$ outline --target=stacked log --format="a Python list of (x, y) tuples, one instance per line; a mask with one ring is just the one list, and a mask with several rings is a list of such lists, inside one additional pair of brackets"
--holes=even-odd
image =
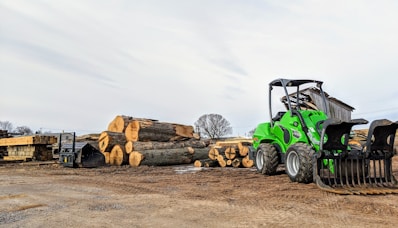
[(247, 168), (253, 167), (254, 161), (249, 158), (249, 151), (252, 144), (251, 140), (243, 139), (238, 139), (240, 140), (220, 141), (216, 142), (215, 144), (210, 147), (208, 154), (208, 158), (194, 161), (194, 167), (216, 167), (214, 166), (222, 167), (226, 167), (228, 166), (236, 168), (242, 167)]
[(8, 138), (9, 136), (9, 134), (7, 130), (0, 130), (0, 138)]
[(108, 125), (108, 129), (100, 134), (98, 141), (99, 150), (103, 153), (107, 164), (120, 166), (126, 164), (135, 167), (142, 165), (156, 166), (167, 165), (189, 164), (194, 162), (194, 160), (206, 158), (208, 153), (208, 148), (209, 142), (204, 140), (200, 140), (199, 136), (195, 133), (192, 126), (174, 123), (162, 122), (156, 120), (144, 118), (138, 118), (129, 116), (119, 115), (114, 118)]
[(4, 155), (4, 151), (1, 152), (4, 160), (13, 161), (19, 160), (24, 161), (33, 160), (44, 161), (52, 159), (52, 151), (48, 147), (57, 142), (57, 138), (53, 136), (35, 135), (27, 136), (9, 138), (0, 138), (0, 148), (7, 147), (7, 155)]
[[(5, 146), (0, 146), (0, 158), (4, 158), (3, 157), (8, 155), (7, 151), (7, 147)], [(0, 139), (3, 138), (8, 138), (9, 136), (8, 131), (6, 130), (0, 130)]]

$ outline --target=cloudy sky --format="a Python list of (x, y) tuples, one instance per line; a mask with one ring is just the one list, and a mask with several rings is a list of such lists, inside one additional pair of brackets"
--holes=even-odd
[(277, 78), (301, 78), (322, 80), (328, 93), (354, 107), (353, 118), (364, 118), (370, 121), (379, 118), (398, 120), (398, 1), (337, 0), (329, 1), (301, 0), (296, 1), (260, 0), (83, 0), (76, 1), (62, 0), (0, 0), (0, 121), (10, 121), (15, 127), (25, 125), (32, 129), (56, 132), (63, 131), (76, 131), (80, 134), (99, 133), (107, 128), (108, 124), (115, 116), (120, 114), (191, 125), (203, 114), (215, 113), (220, 114), (230, 122), (233, 128), (233, 135), (244, 135), (261, 122), (268, 121), (268, 83)]

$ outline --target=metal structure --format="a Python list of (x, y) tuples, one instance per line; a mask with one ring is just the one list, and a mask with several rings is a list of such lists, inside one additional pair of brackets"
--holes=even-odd
[[(310, 88), (303, 89), (298, 92), (290, 93), (289, 98), (293, 106), (299, 101), (301, 105), (300, 106), (301, 109), (320, 110), (327, 110), (324, 106), (326, 103), (328, 112), (327, 115), (330, 118), (338, 119), (344, 121), (350, 121), (352, 111), (356, 109), (351, 106), (336, 98), (330, 96), (330, 95), (316, 87), (308, 87)], [(280, 99), (287, 109), (287, 96), (285, 96)], [(327, 99), (324, 103), (324, 97)]]
[[(388, 120), (376, 120), (372, 122), (365, 148), (350, 147), (349, 140), (349, 135), (353, 126), (360, 124), (365, 124), (369, 122), (363, 119), (343, 120), (330, 117), (329, 107), (325, 94), (322, 89), (323, 81), (313, 80), (302, 80), (278, 79), (269, 83), (269, 106), (270, 122), (259, 124), (253, 135), (253, 156), (255, 160), (255, 165), (260, 174), (275, 175), (278, 165), (284, 163), (286, 172), (293, 182), (308, 183), (315, 182), (320, 189), (341, 194), (371, 194), (398, 193), (397, 182), (392, 173), (392, 164), (394, 138), (398, 126), (398, 122), (392, 122)], [(272, 109), (271, 100), (272, 91), (276, 86), (283, 89), (285, 93), (285, 105), (288, 111), (280, 111), (274, 117)], [(300, 92), (301, 87), (310, 85), (317, 86), (322, 101), (316, 105), (321, 109), (308, 108), (307, 97)], [(295, 89), (295, 96), (291, 96), (288, 89)]]
[[(105, 165), (105, 158), (103, 154), (98, 150), (87, 142), (76, 142), (75, 138), (75, 133), (73, 133), (73, 139), (72, 143), (68, 143), (62, 144), (62, 140), (59, 141), (59, 161), (63, 166), (68, 167), (74, 167), (93, 168)], [(59, 138), (62, 138), (61, 134)]]

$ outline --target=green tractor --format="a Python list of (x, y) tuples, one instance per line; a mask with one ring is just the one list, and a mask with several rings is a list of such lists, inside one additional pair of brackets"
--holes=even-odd
[[(322, 88), (323, 81), (311, 80), (300, 80), (278, 79), (269, 83), (269, 106), (270, 122), (262, 123), (258, 125), (253, 135), (253, 157), (257, 171), (266, 175), (276, 175), (279, 164), (284, 164), (285, 170), (291, 181), (302, 183), (310, 183), (314, 182), (323, 190), (340, 194), (375, 194), (398, 193), (398, 184), (392, 173), (392, 158), (394, 154), (394, 142), (396, 131), (398, 127), (398, 122), (392, 122), (385, 119), (373, 121), (370, 125), (366, 143), (360, 146), (348, 144), (353, 125), (368, 124), (367, 120), (362, 119), (344, 120), (328, 117), (329, 102)], [(282, 88), (285, 94), (283, 101), (287, 110), (278, 112), (274, 115), (272, 111), (271, 96), (274, 87)], [(300, 93), (300, 87), (313, 85), (319, 90), (318, 106), (314, 105), (310, 97)], [(290, 95), (288, 89), (295, 89)]]

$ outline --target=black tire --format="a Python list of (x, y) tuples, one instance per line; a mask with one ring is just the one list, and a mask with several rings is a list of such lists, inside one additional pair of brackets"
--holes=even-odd
[(257, 169), (257, 171), (263, 174), (268, 175), (272, 175), (276, 174), (277, 167), (279, 163), (279, 160), (278, 153), (276, 149), (272, 144), (266, 143), (261, 143), (258, 148), (257, 151), (255, 158), (255, 165)]
[(286, 153), (286, 157), (285, 166), (286, 172), (289, 177), (291, 181), (295, 182), (304, 183), (309, 183), (313, 182), (313, 156), (315, 152), (312, 147), (304, 143), (298, 143), (291, 145), (288, 149)]

